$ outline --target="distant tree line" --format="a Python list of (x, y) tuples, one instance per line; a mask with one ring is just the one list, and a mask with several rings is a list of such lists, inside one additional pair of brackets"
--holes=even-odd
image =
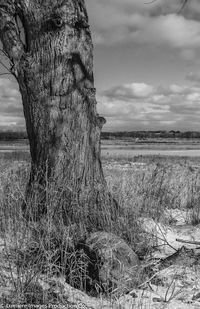
[[(113, 132), (102, 132), (101, 134), (101, 138), (104, 139), (117, 139), (132, 138), (136, 139), (136, 138), (140, 139), (157, 138), (185, 138), (189, 139), (194, 138), (200, 138), (200, 131), (187, 131), (183, 132), (171, 130), (172, 131), (133, 131), (127, 132), (129, 131)], [(0, 141), (9, 141), (16, 140), (27, 139), (27, 133), (25, 132), (4, 131), (3, 131), (1, 132), (0, 133)]]
[(0, 132), (0, 141), (11, 141), (16, 140), (27, 139), (27, 133), (25, 132), (21, 132), (7, 131), (4, 131)]
[(171, 130), (172, 131), (144, 131), (118, 132), (102, 132), (102, 136), (101, 134), (102, 139), (114, 139), (133, 138), (143, 139), (154, 138), (185, 138), (189, 139), (194, 138), (200, 138), (200, 132), (196, 131), (187, 131), (183, 132)]

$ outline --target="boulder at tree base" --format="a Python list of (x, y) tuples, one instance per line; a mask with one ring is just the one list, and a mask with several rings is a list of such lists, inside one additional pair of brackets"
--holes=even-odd
[(134, 286), (134, 282), (137, 282), (139, 261), (137, 254), (126, 244), (124, 240), (117, 236), (113, 234), (105, 232), (95, 232), (90, 235), (86, 241), (86, 244), (91, 252), (95, 252), (99, 260), (99, 279), (105, 290), (110, 292), (115, 290), (117, 292), (127, 291)]

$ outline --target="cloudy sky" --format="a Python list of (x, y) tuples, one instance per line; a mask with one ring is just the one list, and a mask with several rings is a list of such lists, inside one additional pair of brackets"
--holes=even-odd
[[(188, 5), (180, 12), (181, 0), (159, 0), (148, 4), (148, 0), (86, 0), (93, 35), (94, 47), (94, 60), (95, 82), (97, 90), (98, 112), (107, 119), (107, 123), (103, 129), (107, 131), (126, 130), (154, 130), (161, 129), (172, 130), (200, 130), (200, 0), (190, 0)], [(0, 79), (0, 127), (23, 128), (24, 124), (21, 100), (16, 84), (6, 77)]]

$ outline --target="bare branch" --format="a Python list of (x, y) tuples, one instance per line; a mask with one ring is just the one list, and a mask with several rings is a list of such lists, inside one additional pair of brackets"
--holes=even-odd
[[(182, 11), (184, 7), (185, 7), (188, 2), (188, 0), (181, 0), (180, 3), (181, 1), (181, 6), (177, 13), (180, 14)], [(151, 4), (156, 2), (158, 0), (151, 0), (148, 2), (144, 2), (144, 4)]]
[(188, 0), (182, 0), (181, 3), (181, 7), (178, 12), (179, 15), (181, 13), (183, 9), (186, 5), (188, 2)]

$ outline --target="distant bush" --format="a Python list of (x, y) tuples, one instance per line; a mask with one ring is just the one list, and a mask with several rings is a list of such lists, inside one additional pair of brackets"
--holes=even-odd
[(164, 131), (160, 130), (162, 131), (134, 131), (126, 132), (128, 131), (118, 132), (102, 132), (101, 134), (101, 138), (104, 139), (114, 139), (133, 138), (145, 139), (152, 138), (184, 138), (189, 139), (196, 138), (200, 138), (200, 132), (194, 131), (189, 131), (183, 132), (171, 130), (172, 131)]

